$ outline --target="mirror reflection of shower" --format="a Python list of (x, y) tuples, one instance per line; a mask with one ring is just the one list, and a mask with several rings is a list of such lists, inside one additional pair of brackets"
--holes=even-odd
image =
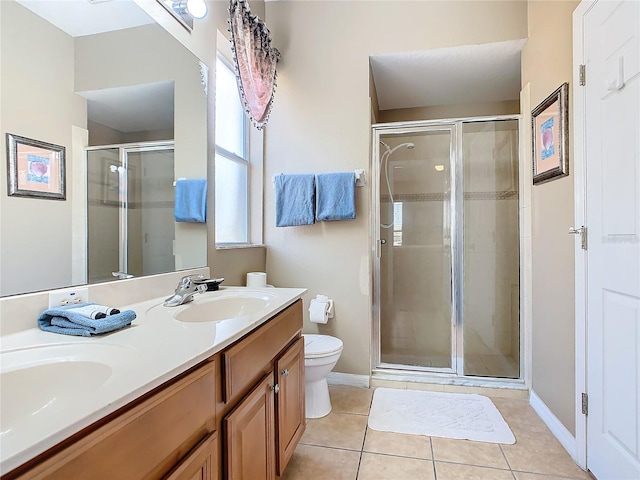
[(98, 283), (115, 279), (169, 272), (176, 270), (175, 246), (175, 225), (173, 216), (174, 198), (174, 142), (168, 141), (88, 147), (86, 152), (87, 182), (87, 279), (89, 283)]
[[(380, 144), (384, 146), (385, 150), (381, 157), (381, 169), (384, 173), (389, 196), (390, 198), (391, 205), (394, 205), (393, 193), (390, 182), (389, 177), (388, 165), (389, 157), (397, 150), (402, 148), (406, 148), (410, 150), (415, 148), (415, 144), (410, 142), (402, 143), (392, 148), (386, 143), (380, 140)], [(381, 222), (380, 225), (383, 228), (390, 228), (394, 226), (395, 220), (392, 219), (392, 222), (388, 224)]]

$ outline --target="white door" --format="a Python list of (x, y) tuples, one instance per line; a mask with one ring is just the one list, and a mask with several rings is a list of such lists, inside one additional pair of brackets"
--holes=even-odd
[(584, 163), (586, 170), (586, 223), (588, 238), (586, 257), (587, 319), (587, 389), (589, 404), (587, 419), (587, 466), (598, 480), (640, 479), (640, 140), (640, 53), (639, 44), (640, 0), (611, 1), (599, 0), (583, 16), (583, 51), (586, 68), (586, 81), (585, 90), (584, 144), (585, 148)]

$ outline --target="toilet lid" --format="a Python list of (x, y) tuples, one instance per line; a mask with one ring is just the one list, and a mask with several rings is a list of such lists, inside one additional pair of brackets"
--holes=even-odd
[(343, 342), (339, 339), (328, 335), (308, 334), (304, 334), (305, 350), (305, 357), (308, 358), (327, 356), (341, 351), (343, 347)]

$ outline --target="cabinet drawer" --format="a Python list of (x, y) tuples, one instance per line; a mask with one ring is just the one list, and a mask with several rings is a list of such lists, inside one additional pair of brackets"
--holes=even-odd
[(273, 360), (299, 333), (302, 328), (302, 301), (299, 300), (261, 327), (225, 351), (222, 355), (224, 368), (223, 387), (223, 399), (225, 403), (229, 402), (252, 385), (265, 373), (265, 369), (269, 370)]
[(19, 477), (25, 479), (71, 480), (76, 479), (109, 480), (118, 479), (159, 479), (165, 474), (215, 427), (215, 362), (209, 362), (113, 419)]

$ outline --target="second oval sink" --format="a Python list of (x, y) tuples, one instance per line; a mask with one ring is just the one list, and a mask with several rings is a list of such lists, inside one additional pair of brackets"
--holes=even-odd
[(174, 319), (184, 322), (212, 322), (251, 315), (259, 312), (269, 307), (274, 299), (274, 295), (268, 293), (258, 292), (242, 292), (217, 296), (213, 296), (209, 298), (199, 298), (195, 301), (189, 304), (182, 310), (174, 314)]

